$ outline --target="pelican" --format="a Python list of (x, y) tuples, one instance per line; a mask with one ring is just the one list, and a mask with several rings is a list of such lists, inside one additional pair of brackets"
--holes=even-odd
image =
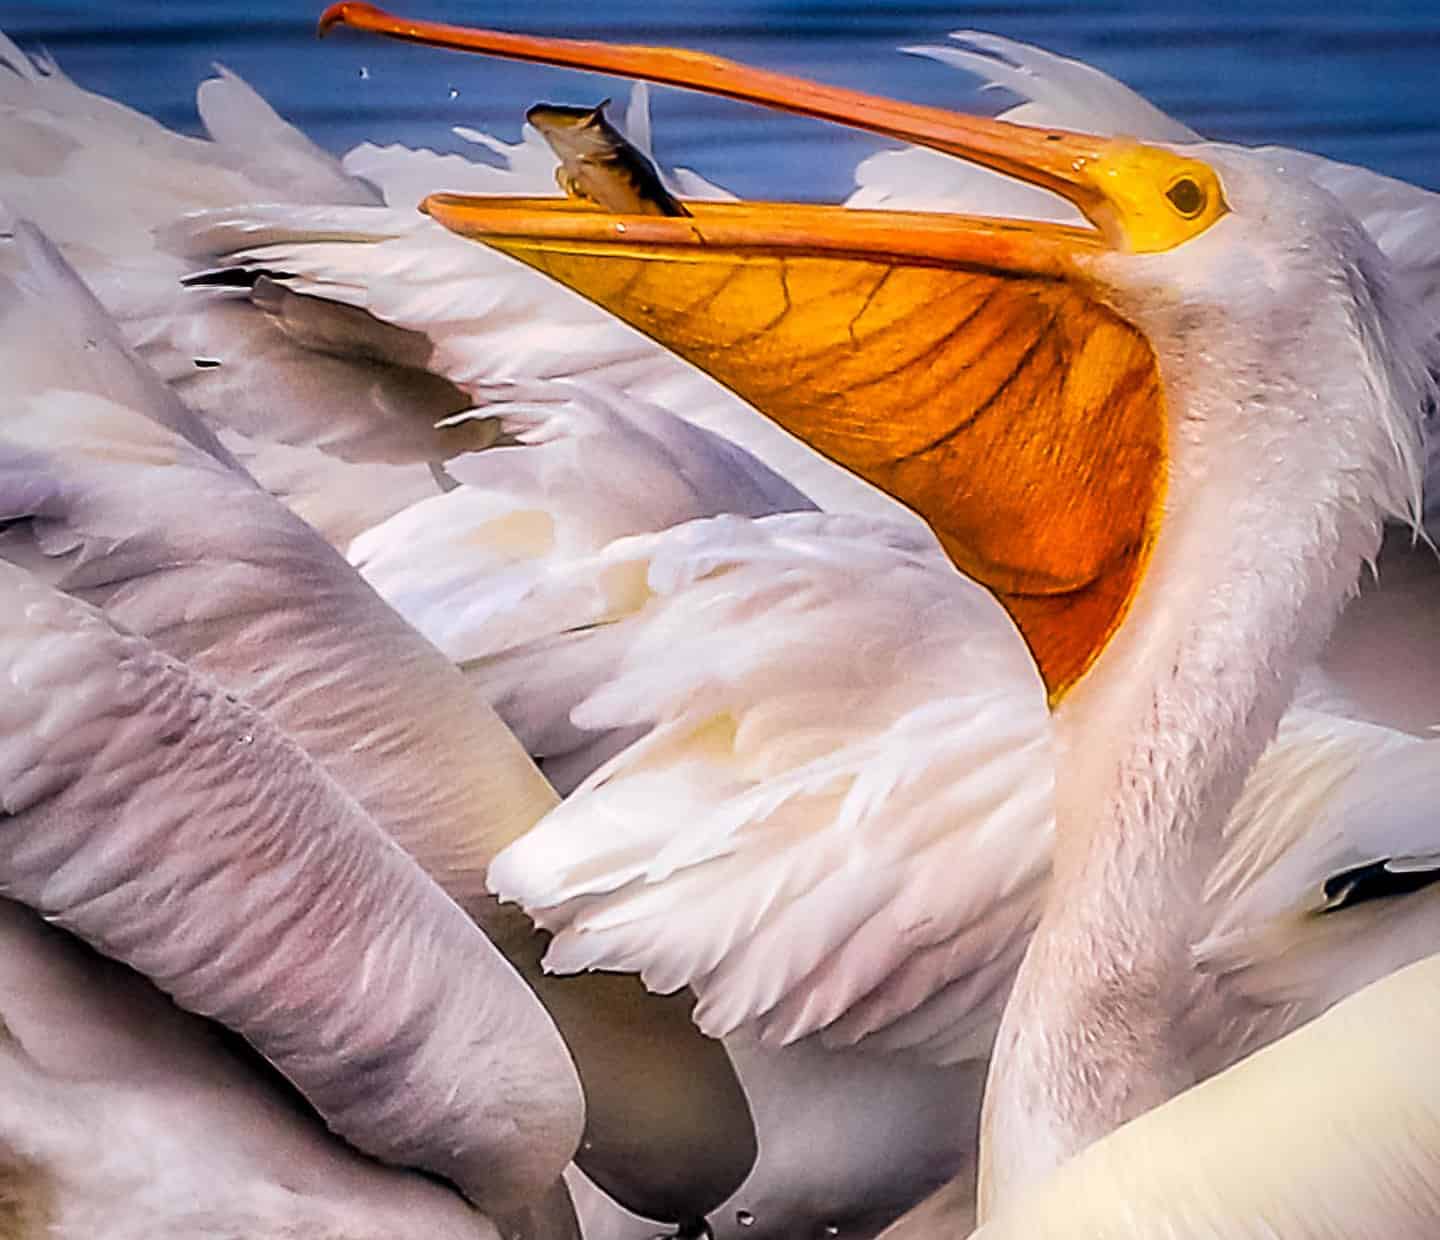
[[(611, 745), (630, 738), (649, 721), (652, 712), (677, 711), (665, 724), (670, 737), (681, 737), (691, 721), (724, 713), (724, 707), (770, 715), (763, 731), (750, 730), (751, 736), (767, 738), (771, 773), (779, 777), (751, 793), (752, 804), (783, 789), (783, 738), (787, 729), (816, 737), (833, 724), (837, 707), (858, 728), (853, 704), (857, 690), (877, 699), (875, 686), (850, 686), (820, 665), (833, 662), (819, 636), (832, 624), (841, 641), (895, 645), (894, 630), (909, 632), (921, 624), (932, 636), (933, 665), (925, 663), (920, 650), (904, 652), (909, 661), (893, 674), (896, 686), (909, 686), (911, 700), (922, 701), (944, 674), (946, 658), (968, 638), (960, 608), (951, 604), (952, 586), (961, 584), (939, 564), (922, 578), (913, 563), (909, 570), (926, 584), (891, 598), (878, 590), (879, 577), (872, 571), (861, 591), (856, 580), (838, 573), (827, 584), (825, 570), (865, 551), (855, 540), (868, 534), (862, 527), (815, 521), (812, 528), (758, 539), (749, 551), (743, 527), (716, 527), (704, 540), (678, 531), (668, 539), (622, 541), (612, 551), (576, 565), (562, 563), (564, 554), (602, 543), (616, 532), (615, 520), (637, 517), (636, 497), (644, 497), (639, 518), (650, 523), (678, 511), (669, 496), (675, 485), (672, 463), (686, 453), (686, 484), (712, 490), (711, 505), (730, 504), (742, 512), (759, 513), (768, 505), (794, 505), (794, 496), (748, 492), (734, 474), (734, 460), (716, 452), (716, 444), (632, 400), (623, 406), (582, 398), (570, 385), (558, 385), (569, 396), (528, 405), (488, 405), (485, 413), (500, 417), (506, 434), (526, 443), (483, 455), (455, 473), (467, 483), (459, 490), (418, 504), (353, 544), (351, 554), (381, 591), (451, 656), (469, 666), (472, 683), (481, 683), (525, 739), (530, 752), (546, 755), (546, 771), (572, 785), (599, 761), (585, 737), (609, 731)], [(1292, 958), (1300, 944), (1334, 926), (1356, 931), (1356, 940), (1372, 944), (1358, 925), (1375, 907), (1338, 910), (1330, 924), (1315, 920), (1326, 879), (1403, 850), (1401, 845), (1424, 839), (1424, 814), (1386, 816), (1387, 834), (1365, 839), (1359, 814), (1347, 820), (1333, 838), (1318, 832), (1307, 849), (1308, 804), (1293, 805), (1271, 784), (1253, 808), (1232, 824), (1233, 870), (1253, 877), (1264, 829), (1281, 828), (1295, 848), (1290, 878), (1270, 885), (1268, 897), (1232, 911), (1235, 925), (1247, 924), (1249, 936), (1270, 933), (1269, 945), (1255, 961)], [(528, 849), (536, 875), (554, 874), (558, 864), (591, 865), (608, 835), (596, 837), (595, 822), (619, 820), (621, 813), (661, 849), (680, 823), (699, 833), (711, 814), (718, 827), (730, 811), (718, 792), (741, 788), (752, 776), (739, 761), (727, 770), (723, 751), (715, 752), (718, 777), (735, 782), (687, 786), (681, 778), (695, 753), (676, 746), (667, 765), (667, 752), (654, 744), (631, 752), (608, 773), (606, 784), (575, 799), (531, 838), (511, 851), (515, 858)], [(962, 988), (959, 982), (936, 1008), (947, 1007), (956, 1020), (942, 1031), (952, 1040), (943, 1053), (959, 1057), (987, 1053), (994, 1021), (1047, 868), (1048, 835), (1038, 814), (1033, 827), (1012, 832), (1013, 848), (998, 851), (1004, 832), (983, 836), (990, 852), (976, 856), (981, 840), (957, 838), (952, 845), (974, 878), (971, 933), (1002, 945)], [(1307, 985), (1299, 1002), (1294, 994), (1250, 984), (1263, 969), (1251, 971), (1214, 959), (1218, 996), (1204, 983), (1192, 1025), (1197, 1061), (1211, 1071), (1312, 1014), (1369, 978), (1395, 946), (1412, 955), (1423, 952), (1425, 928), (1422, 921), (1380, 919), (1396, 936), (1371, 956), (1358, 946), (1355, 955), (1367, 963), (1357, 971), (1337, 974), (1332, 985)], [(753, 610), (744, 628), (740, 606), (733, 611), (736, 621), (720, 627), (729, 642), (766, 652), (776, 662), (756, 664), (752, 680), (737, 679), (730, 702), (717, 704), (709, 687), (702, 712), (688, 716), (691, 693), (701, 689), (676, 671), (693, 667), (698, 678), (714, 659), (705, 652), (703, 636), (720, 615), (704, 603), (706, 590), (759, 601), (776, 595), (765, 579), (772, 571), (794, 581), (800, 573), (815, 574), (815, 589), (834, 588), (844, 604), (829, 621), (812, 605), (790, 621), (798, 628), (801, 614), (813, 638), (802, 661), (777, 631), (760, 641), (765, 612)], [(715, 908), (696, 897), (706, 891), (715, 902), (757, 890), (756, 858), (766, 860), (762, 819), (749, 827), (729, 863), (734, 877), (727, 883), (714, 881), (719, 861), (680, 877), (658, 896), (652, 920), (637, 922), (630, 937), (644, 942), (652, 958), (666, 948), (682, 949), (686, 936), (707, 951), (725, 920), (709, 915)], [(1339, 758), (1332, 777), (1342, 781), (1349, 773), (1347, 747), (1364, 750), (1373, 736), (1383, 750), (1384, 736), (1320, 720), (1300, 729), (1272, 764), (1277, 772), (1306, 770), (1305, 753)], [(786, 1234), (794, 1227), (784, 1196), (756, 1181), (737, 1193), (719, 1224), (735, 1233)], [(617, 653), (634, 644), (634, 658), (609, 695), (615, 705), (639, 712), (630, 718), (605, 719), (597, 701), (578, 740), (570, 716), (578, 698), (565, 694), (603, 677), (613, 677)], [(615, 623), (627, 603), (613, 585), (641, 579), (657, 555), (666, 566), (649, 576), (652, 591), (660, 579), (674, 584), (658, 588), (676, 596), (669, 614), (648, 614), (639, 628)], [(773, 1113), (779, 1119), (762, 1139), (762, 1163), (785, 1166), (790, 1188), (826, 1169), (787, 1151), (785, 1121), (795, 1122), (794, 1105), (777, 1104)], [(940, 744), (927, 748), (928, 730), (907, 735), (902, 745), (920, 784), (954, 777)], [(818, 1209), (821, 1220), (835, 1220), (847, 1234), (865, 1228), (862, 1217), (845, 1204), (843, 1188), (856, 1184), (858, 1171), (839, 1175)], [(774, 1093), (783, 1058), (772, 1067), (750, 1044), (732, 1042), (732, 1052), (742, 1056), (742, 1074), (760, 1086), (759, 1098)], [(795, 770), (794, 788), (806, 777), (819, 784), (901, 737), (880, 733), (867, 744), (859, 743), (829, 770), (817, 762), (814, 776)], [(777, 711), (780, 669), (794, 677), (797, 691), (831, 680), (834, 698), (793, 699), (812, 714)], [(885, 559), (885, 539), (897, 539), (909, 558), (921, 556), (929, 542), (882, 530), (876, 532), (874, 557), (887, 573), (898, 570)], [(773, 961), (780, 949), (773, 931), (764, 939), (740, 940), (733, 956)], [(794, 822), (798, 813), (812, 813), (817, 824), (828, 820), (819, 787), (814, 796), (792, 798), (785, 811)], [(933, 592), (932, 611), (924, 622), (909, 610), (910, 596)], [(532, 529), (539, 571), (533, 576), (526, 570), (527, 544), (515, 534)], [(921, 1164), (913, 1153), (906, 1167), (883, 1163), (893, 1183), (900, 1183)], [(872, 1051), (905, 1045), (902, 1030), (869, 1039)], [(602, 962), (607, 966), (645, 969), (647, 960), (610, 953)], [(678, 633), (698, 643), (696, 656), (679, 658), (674, 642)], [(973, 1099), (958, 1088), (952, 1106), (956, 1117), (972, 1113)], [(278, 248), (259, 246), (250, 252), (255, 263), (275, 265)], [(1233, 883), (1210, 899), (1222, 917), (1236, 889)], [(870, 1104), (877, 1110), (901, 1088), (893, 1077)], [(302, 245), (292, 245), (283, 252), (285, 266), (305, 262)], [(856, 1162), (868, 1173), (880, 1165), (880, 1151), (870, 1151)], [(661, 445), (650, 466), (642, 468), (643, 444)], [(827, 1035), (833, 1046), (844, 1046), (847, 1032), (842, 1024)], [(1009, 889), (1016, 894), (1009, 907), (996, 907), (997, 892)], [(807, 537), (826, 550), (806, 564)], [(857, 1197), (875, 1199), (879, 1187), (867, 1179)], [(954, 1130), (964, 1140), (974, 1140), (963, 1119), (956, 1119)], [(928, 1119), (907, 1135), (916, 1139), (934, 1130)], [(895, 806), (881, 802), (870, 819), (879, 822)], [(933, 1114), (933, 1107), (919, 1107), (907, 1092), (907, 1105), (917, 1106), (916, 1116)], [(849, 1056), (846, 1071), (864, 1081), (856, 1061)], [(562, 938), (578, 943), (589, 926), (580, 926), (581, 935), (563, 931)], [(962, 699), (952, 708), (962, 720), (969, 704)], [(1383, 762), (1367, 769), (1367, 775), (1380, 780)], [(717, 1033), (733, 1028), (733, 1022), (709, 1025)], [(751, 1220), (748, 1228), (735, 1225), (737, 1214)], [(853, 1135), (845, 1152), (853, 1151), (862, 1139)], [(830, 1131), (837, 1120), (832, 1116), (819, 1130)], [(956, 613), (946, 628), (946, 606)], [(552, 578), (545, 558), (557, 561)], [(1002, 876), (993, 887), (987, 880), (992, 873)], [(700, 587), (691, 594), (682, 593), (687, 584)], [(763, 1157), (766, 1144), (773, 1153), (770, 1162)], [(664, 798), (655, 791), (666, 778)], [(804, 905), (785, 915), (802, 916)], [(984, 596), (967, 606), (984, 607)], [(768, 747), (755, 746), (757, 759)], [(640, 788), (640, 803), (629, 793)], [(918, 1189), (924, 1178), (909, 1180)], [(1216, 1033), (1229, 1023), (1218, 1043)], [(800, 837), (797, 855), (808, 837)], [(936, 1053), (934, 1043), (922, 1053)]]
[(689, 53), (532, 38), (392, 18), (364, 4), (338, 4), (322, 19), (425, 42), (646, 78), (857, 125), (979, 163), (1062, 195), (1089, 227), (788, 206), (714, 206), (681, 221), (440, 194), (425, 202), (430, 215), (565, 282), (709, 371), (789, 429), (926, 515), (954, 562), (1003, 601), (1037, 663), (1055, 726), (1055, 879), (1002, 1017), (985, 1099), (981, 1210), (1012, 1203), (1078, 1150), (1195, 1084), (1196, 1070), (1172, 1031), (1195, 972), (1189, 953), (1226, 819), (1295, 691), (1303, 665), (1318, 653), (1389, 519), (1418, 522), (1427, 334), (1374, 242), (1332, 196), (1300, 177), (1282, 178), (1264, 157), (1208, 146), (1182, 150), (983, 121), (829, 88)]
[(918, 548), (917, 550), (919, 550)]

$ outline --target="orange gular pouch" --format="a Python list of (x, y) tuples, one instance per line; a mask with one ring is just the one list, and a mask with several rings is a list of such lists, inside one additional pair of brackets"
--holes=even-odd
[(1057, 193), (1081, 211), (1093, 228), (926, 213), (851, 211), (822, 205), (689, 203), (691, 219), (607, 214), (562, 201), (432, 195), (424, 208), (445, 227), (495, 247), (566, 284), (703, 369), (816, 449), (907, 504), (931, 524), (959, 569), (995, 591), (1030, 644), (1054, 704), (1083, 675), (1121, 623), (1137, 588), (1159, 523), (1166, 473), (1165, 409), (1156, 360), (1145, 337), (1104, 305), (1091, 271), (1097, 254), (1166, 253), (1204, 232), (1229, 212), (1217, 174), (1200, 159), (1162, 147), (1005, 123), (849, 91), (695, 52), (475, 30), (391, 16), (368, 5), (346, 1), (326, 11), (321, 31), (342, 25), (422, 43), (671, 84), (848, 125), (952, 155)]
[[(1164, 428), (1161, 390), (1152, 352), (1138, 332), (1064, 278), (1013, 268), (1034, 243), (1033, 229), (990, 222), (967, 231), (956, 217), (857, 212), (820, 206), (692, 204), (692, 220), (615, 217), (540, 200), (484, 200), (435, 195), (429, 212), (452, 230), (479, 238), (576, 290), (709, 373), (799, 438), (915, 510), (932, 526), (959, 569), (994, 590), (1024, 633), (1054, 702), (1081, 676), (1119, 624), (1143, 569), (1164, 482)], [(1009, 271), (986, 265), (984, 254), (1010, 262)]]

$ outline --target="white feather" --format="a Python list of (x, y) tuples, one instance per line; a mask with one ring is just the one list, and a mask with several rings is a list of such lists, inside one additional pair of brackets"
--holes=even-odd
[[(600, 967), (638, 970), (653, 988), (695, 987), (701, 1028), (722, 1034), (754, 1021), (767, 1039), (788, 1043), (846, 1016), (866, 1034), (884, 1027), (965, 973), (1007, 957), (1003, 946), (946, 959), (944, 947), (983, 921), (990, 906), (1043, 881), (1049, 837), (1049, 736), (1043, 689), (1014, 627), (996, 604), (905, 531), (862, 519), (797, 515), (749, 521), (721, 518), (614, 545), (607, 555), (647, 560), (648, 601), (627, 621), (628, 647), (612, 678), (571, 712), (576, 725), (594, 730), (653, 727), (652, 734), (619, 754), (490, 867), (491, 884), (557, 934), (546, 963), (561, 970)], [(906, 988), (912, 951), (927, 948), (922, 966), (940, 966)], [(831, 652), (842, 644), (852, 655), (838, 667)]]

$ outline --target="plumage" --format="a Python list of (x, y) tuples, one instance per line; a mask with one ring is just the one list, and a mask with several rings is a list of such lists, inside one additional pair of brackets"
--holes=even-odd
[(154, 1237), (229, 1240), (313, 1235), (329, 1240), (384, 1240), (411, 1227), (446, 1240), (495, 1240), (494, 1225), (447, 1186), (367, 1159), (333, 1136), (256, 1058), (207, 1023), (178, 1009), (150, 984), (8, 900), (0, 903), (0, 1008), (5, 1022), (0, 1044), (0, 1221), (7, 1237), (79, 1240), (100, 1235), (126, 1240)]
[[(281, 578), (299, 561), (311, 590), (352, 580), (352, 617), (365, 612), (365, 590), (334, 553), (238, 472), (202, 426), (132, 359), (99, 308), (34, 229), (17, 223), (4, 260), (19, 276), (3, 280), (5, 325), (28, 327), (4, 335), (14, 386), (0, 433), (7, 672), (5, 891), (158, 983), (189, 1010), (215, 1017), (245, 1035), (356, 1145), (395, 1162), (448, 1174), (475, 1199), (508, 1214), (548, 1187), (578, 1143), (582, 1109), (569, 1054), (533, 997), (476, 927), (392, 838), (391, 823), (464, 898), (463, 840), (405, 823), (403, 786), (372, 783), (370, 801), (392, 816), (383, 829), (355, 797), (367, 792), (352, 770), (343, 789), (277, 722), (280, 716), (329, 757), (336, 752), (305, 718), (307, 694), (294, 682), (284, 700), (264, 683), (275, 662), (246, 652), (235, 630), (284, 618), (255, 613), (266, 566)], [(496, 804), (527, 813), (523, 754), (494, 785)], [(203, 536), (185, 519), (208, 490), (226, 516)], [(425, 649), (370, 595), (372, 616), (396, 628), (391, 646)], [(333, 1057), (336, 1044), (348, 1045), (368, 1071), (359, 1079)], [(227, 563), (222, 548), (245, 530), (248, 554)], [(472, 997), (457, 1009), (456, 960)], [(191, 537), (189, 555), (173, 554), (183, 530)], [(432, 666), (441, 677), (456, 676), (438, 656)]]
[[(507, 166), (501, 169), (425, 152), (388, 151), (384, 162), (389, 208), (310, 210), (293, 207), (239, 207), (202, 213), (165, 231), (168, 242), (200, 264), (286, 272), (287, 288), (363, 308), (383, 321), (424, 335), (434, 346), (426, 365), (463, 391), (479, 408), (563, 379), (624, 392), (628, 399), (683, 411), (688, 422), (724, 436), (778, 472), (812, 500), (826, 507), (909, 516), (888, 497), (829, 465), (766, 422), (705, 375), (681, 365), (627, 328), (556, 285), (534, 280), (506, 258), (466, 244), (412, 210), (415, 181), (493, 193), (537, 189), (536, 178), (551, 186), (554, 158), (538, 138), (517, 147), (503, 146)], [(377, 176), (362, 147), (349, 158), (358, 176)], [(192, 382), (208, 386), (217, 380), (211, 371)], [(545, 322), (550, 330), (536, 334), (534, 323)]]
[[(573, 706), (571, 721), (591, 730), (654, 729), (601, 769), (491, 867), (491, 885), (556, 933), (546, 961), (561, 972), (597, 967), (638, 971), (653, 989), (696, 988), (700, 1026), (718, 1037), (750, 1023), (771, 1043), (786, 1043), (844, 1020), (833, 1035), (842, 1046), (909, 1014), (917, 1001), (973, 972), (1004, 974), (1005, 960), (955, 950), (976, 929), (963, 890), (932, 891), (928, 875), (964, 873), (999, 942), (1020, 942), (1025, 925), (1000, 933), (1006, 902), (1043, 879), (1049, 835), (1050, 728), (1042, 688), (1022, 645), (990, 596), (944, 568), (933, 549), (899, 529), (862, 518), (797, 514), (754, 521), (722, 517), (614, 546), (597, 577), (639, 560), (651, 595), (627, 626), (626, 653), (603, 685)], [(963, 1043), (976, 1016), (962, 1009), (963, 1018), (936, 1036)], [(710, 653), (714, 633), (723, 633), (729, 656), (718, 664)], [(848, 642), (856, 657), (835, 669), (833, 652)], [(969, 985), (992, 996), (1004, 986), (976, 978)], [(963, 1054), (937, 1045), (930, 1052), (940, 1062)]]
[[(439, 463), (457, 450), (490, 444), (495, 432), (486, 418), (435, 431), (434, 419), (467, 407), (456, 386), (416, 366), (434, 350), (430, 341), (374, 320), (356, 338), (356, 317), (347, 306), (296, 304), (293, 291), (263, 283), (204, 283), (213, 267), (187, 255), (182, 230), (164, 230), (186, 211), (280, 197), (304, 213), (336, 210), (313, 205), (340, 170), (274, 115), (259, 130), (280, 135), (288, 164), (314, 155), (312, 174), (289, 172), (272, 184), (251, 173), (254, 154), (191, 139), (153, 140), (154, 122), (81, 90), (15, 52), (13, 113), (38, 111), (55, 133), (79, 133), (99, 114), (113, 150), (139, 143), (139, 164), (130, 172), (151, 184), (123, 187), (105, 204), (91, 199), (59, 214), (59, 243), (93, 279), (132, 345), (246, 461), (275, 469), (286, 496), (308, 512), (345, 513), (344, 495), (371, 484), (378, 466), (405, 471), (405, 487), (379, 505), (401, 508), (416, 486), (440, 493)], [(131, 583), (107, 602), (131, 625), (164, 626), (186, 660), (225, 660), (224, 680), (270, 711), (307, 750), (341, 772), (361, 801), (465, 903), (536, 987), (555, 990), (539, 969), (540, 942), (518, 910), (501, 909), (483, 889), (483, 868), (500, 834), (523, 831), (554, 798), (509, 734), (433, 647), (422, 641), (306, 529), (246, 483), (231, 483), (232, 496), (215, 504), (230, 520), (207, 532), (211, 564), (170, 566), (143, 588)], [(648, 1001), (636, 980), (599, 977), (560, 983), (565, 995), (551, 996), (588, 1093), (587, 1143), (580, 1160), (618, 1192), (629, 1181), (636, 1204), (663, 1218), (729, 1191), (753, 1156), (753, 1136), (745, 1102), (722, 1050), (698, 1035), (689, 1022), (690, 1000)], [(65, 175), (90, 172), (82, 151), (43, 178), (16, 166), (0, 187), (23, 211), (64, 193)], [(445, 783), (406, 756), (449, 748), (486, 755), (485, 764), (450, 763)], [(180, 592), (202, 590), (220, 615), (201, 625), (173, 625), (166, 611), (190, 600)], [(265, 576), (244, 511), (273, 535), (285, 574)], [(234, 93), (241, 118), (261, 102), (242, 83), (224, 77), (207, 93), (217, 109)], [(183, 541), (196, 532), (181, 516), (197, 499), (178, 477), (167, 499), (180, 510), (168, 528)], [(633, 1032), (638, 1021), (677, 1054), (665, 1059), (668, 1078)], [(644, 1073), (656, 1078), (655, 1098), (692, 1098), (692, 1107), (653, 1104), (633, 1084)], [(126, 522), (124, 480), (116, 478), (105, 519)], [(358, 181), (332, 201), (375, 202), (374, 189)], [(387, 708), (411, 693), (428, 704), (425, 713)], [(378, 215), (410, 225), (421, 217), (377, 209)], [(305, 639), (338, 639), (324, 655)], [(342, 521), (332, 516), (331, 539), (345, 535)], [(169, 197), (150, 192), (159, 183), (176, 186)], [(225, 134), (242, 134), (247, 124), (232, 120)], [(379, 517), (372, 486), (363, 501)], [(706, 1157), (685, 1157), (692, 1142)], [(221, 363), (196, 368), (194, 357)]]

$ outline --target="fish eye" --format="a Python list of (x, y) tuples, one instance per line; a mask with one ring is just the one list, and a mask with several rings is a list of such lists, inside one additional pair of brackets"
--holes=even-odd
[(1165, 191), (1165, 195), (1178, 212), (1187, 219), (1193, 219), (1202, 212), (1206, 204), (1206, 193), (1193, 178), (1187, 176), (1178, 179)]

